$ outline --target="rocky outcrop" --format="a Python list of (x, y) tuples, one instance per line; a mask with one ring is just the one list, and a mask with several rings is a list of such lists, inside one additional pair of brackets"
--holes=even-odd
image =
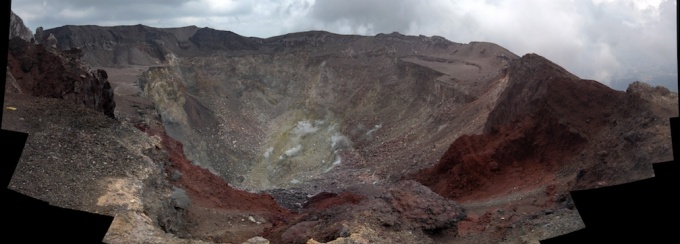
[[(652, 88), (645, 84), (637, 82), (632, 84), (626, 92), (615, 91), (595, 81), (580, 79), (549, 61), (535, 54), (530, 54), (511, 62), (506, 71), (508, 75), (508, 86), (500, 97), (497, 105), (489, 115), (485, 128), (485, 133), (481, 135), (466, 135), (457, 139), (434, 167), (421, 172), (415, 178), (442, 195), (458, 199), (472, 193), (491, 189), (493, 185), (510, 184), (502, 179), (512, 179), (513, 185), (531, 181), (536, 174), (551, 175), (567, 167), (572, 174), (576, 174), (576, 168), (581, 168), (578, 179), (582, 181), (595, 171), (599, 172), (595, 178), (606, 179), (602, 164), (587, 159), (589, 154), (592, 158), (602, 158), (602, 162), (611, 162), (616, 158), (630, 167), (637, 164), (635, 172), (651, 169), (634, 156), (622, 157), (634, 150), (636, 155), (650, 155), (644, 147), (612, 150), (612, 146), (625, 141), (634, 144), (641, 141), (650, 140), (662, 146), (663, 134), (633, 132), (645, 130), (650, 121), (662, 124), (661, 118), (668, 118), (678, 112), (670, 107), (672, 94), (663, 88)], [(645, 120), (647, 124), (629, 124), (629, 114), (649, 114)], [(628, 175), (629, 180), (637, 178), (631, 171)], [(647, 111), (657, 111), (653, 116)], [(620, 126), (624, 122), (629, 126)], [(669, 152), (660, 152), (662, 156)], [(620, 172), (616, 175), (627, 175)], [(591, 180), (590, 185), (596, 184)]]
[(270, 229), (280, 228), (297, 217), (290, 211), (279, 206), (270, 195), (246, 192), (229, 186), (225, 181), (207, 170), (194, 165), (183, 156), (182, 144), (167, 135), (162, 126), (142, 124), (137, 124), (138, 128), (153, 137), (160, 138), (163, 147), (147, 151), (148, 155), (158, 162), (164, 162), (164, 169), (167, 182), (174, 186), (173, 199), (174, 207), (181, 217), (169, 216), (167, 211), (156, 215), (159, 225), (166, 231), (185, 238), (194, 238), (221, 243), (239, 243), (247, 241), (251, 237), (265, 233)]
[(375, 193), (368, 196), (363, 196), (356, 193), (344, 192), (340, 194), (323, 193), (311, 198), (307, 205), (307, 211), (292, 225), (270, 235), (271, 240), (283, 243), (307, 243), (310, 239), (321, 242), (346, 239), (367, 232), (372, 233), (363, 237), (366, 241), (392, 243), (398, 242), (415, 243), (430, 243), (439, 235), (445, 233), (449, 236), (454, 236), (457, 232), (456, 224), (466, 217), (466, 212), (457, 203), (437, 195), (426, 187), (414, 181), (402, 181), (386, 188), (371, 186), (366, 187), (376, 188)]
[(463, 135), (454, 141), (436, 164), (408, 177), (417, 180), (442, 196), (464, 203), (465, 207), (476, 211), (460, 225), (464, 230), (459, 243), (497, 243), (509, 237), (519, 242), (543, 239), (580, 228), (581, 222), (568, 195), (568, 191), (615, 185), (653, 177), (652, 163), (671, 160), (669, 118), (678, 116), (677, 94), (660, 87), (653, 87), (640, 82), (633, 83), (625, 92), (613, 90), (595, 81), (580, 79), (553, 63), (535, 54), (528, 54), (519, 59), (512, 60), (505, 70), (507, 85), (486, 120), (483, 134)]
[(34, 37), (35, 43), (39, 44), (43, 44), (45, 46), (49, 48), (56, 49), (58, 41), (55, 36), (51, 33), (50, 33), (46, 35), (42, 27), (38, 27), (36, 30)]
[(58, 40), (54, 37), (55, 36), (51, 34), (44, 40), (43, 45), (49, 48), (56, 49), (57, 47)]
[[(81, 105), (67, 100), (8, 93), (5, 97), (4, 105), (15, 108), (4, 113), (2, 129), (24, 132), (30, 135), (8, 188), (35, 198), (45, 201), (45, 205), (55, 206), (115, 217), (103, 240), (90, 239), (85, 242), (125, 243), (132, 242), (157, 243), (188, 243), (168, 233), (182, 222), (180, 211), (172, 203), (172, 186), (164, 179), (161, 161), (152, 161), (145, 153), (162, 146), (157, 138), (150, 137), (127, 123), (111, 119), (102, 113), (89, 109), (83, 109)], [(64, 235), (55, 233), (51, 238)], [(54, 224), (62, 224), (62, 220)]]
[(76, 48), (83, 50), (83, 62), (92, 66), (101, 66), (142, 65), (155, 65), (165, 62), (165, 55), (172, 50), (176, 52), (182, 51), (175, 36), (170, 33), (153, 28), (140, 25), (134, 26), (101, 27), (97, 26), (66, 26), (45, 30), (43, 35), (46, 37), (53, 35), (57, 41), (57, 48), (61, 50), (68, 50)]
[(17, 37), (24, 40), (28, 42), (32, 42), (33, 40), (33, 35), (29, 28), (28, 28), (24, 25), (23, 20), (12, 11), (10, 13), (10, 24), (9, 39), (11, 39), (15, 37)]
[(82, 54), (79, 50), (72, 50), (64, 52), (47, 49), (44, 45), (35, 45), (18, 38), (14, 38), (9, 41), (8, 69), (15, 82), (10, 83), (18, 85), (16, 89), (22, 93), (39, 97), (60, 98), (88, 108), (100, 111), (114, 119), (115, 103), (113, 99), (113, 90), (107, 79), (107, 73), (103, 70), (90, 71), (78, 61)]
[(578, 133), (585, 136), (595, 127), (604, 125), (607, 118), (603, 114), (614, 109), (617, 103), (621, 102), (623, 94), (608, 87), (596, 81), (581, 79), (548, 60), (536, 54), (527, 54), (520, 59), (511, 62), (507, 70), (509, 77), (509, 85), (499, 99), (498, 105), (490, 114), (485, 126), (485, 131), (490, 132), (497, 127), (509, 124), (527, 115), (531, 116), (543, 113), (560, 122), (567, 125)]
[(472, 193), (489, 189), (494, 185), (509, 184), (503, 180), (513, 179), (513, 185), (522, 185), (536, 179), (530, 175), (550, 175), (569, 162), (571, 157), (578, 154), (610, 119), (606, 114), (622, 102), (623, 94), (594, 81), (582, 80), (542, 57), (534, 54), (527, 54), (520, 59), (512, 61), (506, 70), (508, 78), (508, 86), (501, 95), (496, 106), (489, 115), (483, 135), (463, 135), (453, 143), (435, 166), (418, 173), (415, 178), (441, 195), (453, 198), (460, 198)]
[(579, 169), (575, 182), (575, 188), (584, 189), (625, 183), (635, 180), (640, 180), (655, 176), (654, 175), (651, 163), (669, 161), (673, 159), (669, 118), (678, 117), (678, 93), (669, 91), (663, 87), (656, 87), (640, 82), (633, 82), (626, 90), (616, 108), (602, 114), (609, 117), (608, 123), (602, 127), (601, 132), (592, 136), (588, 147), (575, 157), (574, 161), (587, 162), (578, 164)]
[[(29, 29), (24, 25), (23, 20), (12, 11), (10, 11), (10, 22), (9, 39), (15, 38), (15, 37), (29, 42), (33, 41), (33, 35)], [(6, 75), (6, 83), (5, 88), (7, 92), (16, 93), (22, 93), (21, 88), (12, 74), (8, 65)]]
[(34, 37), (35, 37), (35, 42), (39, 44), (43, 42), (43, 41), (46, 36), (44, 35), (44, 31), (43, 27), (38, 27), (36, 29)]

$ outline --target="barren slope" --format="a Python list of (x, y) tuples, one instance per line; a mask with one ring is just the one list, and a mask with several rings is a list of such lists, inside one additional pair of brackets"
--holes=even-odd
[[(276, 243), (304, 243), (308, 241), (410, 243), (468, 243), (530, 242), (568, 232), (582, 226), (567, 191), (594, 187), (650, 177), (651, 163), (670, 159), (668, 117), (677, 116), (677, 93), (635, 82), (626, 92), (612, 90), (595, 81), (583, 80), (536, 54), (519, 57), (494, 43), (454, 43), (440, 37), (406, 36), (396, 33), (367, 36), (338, 35), (319, 31), (295, 33), (265, 39), (244, 37), (231, 32), (195, 27), (160, 29), (140, 25), (110, 27), (67, 26), (44, 31), (57, 37), (59, 49), (81, 48), (83, 63), (106, 70), (116, 105), (115, 120), (104, 120), (101, 114), (86, 114), (73, 104), (41, 116), (41, 112), (63, 102), (34, 104), (41, 99), (15, 94), (7, 97), (7, 103), (18, 107), (2, 125), (44, 134), (46, 128), (66, 131), (32, 145), (45, 145), (46, 155), (61, 158), (71, 154), (57, 142), (61, 140), (85, 140), (92, 144), (65, 144), (88, 157), (72, 159), (79, 165), (94, 159), (92, 172), (65, 164), (50, 165), (49, 171), (33, 171), (50, 161), (38, 149), (30, 149), (13, 187), (79, 208), (101, 210), (92, 204), (99, 195), (121, 206), (129, 197), (144, 204), (127, 204), (115, 211), (121, 216), (108, 237), (111, 242), (127, 242), (146, 235), (145, 241), (158, 243), (198, 239), (211, 242), (242, 242), (253, 236), (264, 236)], [(95, 163), (127, 159), (107, 156), (117, 142), (130, 150), (126, 166), (115, 168), (108, 188), (96, 185), (107, 166)], [(90, 196), (80, 199), (59, 187), (69, 184)], [(87, 181), (61, 182), (90, 174), (99, 176)], [(42, 177), (45, 183), (31, 184), (26, 177)], [(32, 128), (23, 128), (22, 121), (30, 116)], [(23, 74), (18, 64), (9, 75)], [(51, 172), (63, 172), (64, 177), (55, 179)], [(40, 192), (59, 188), (57, 195)], [(92, 131), (88, 123), (105, 126)], [(23, 78), (12, 83), (23, 88)], [(30, 77), (44, 77), (33, 70)]]
[(461, 223), (463, 235), (457, 242), (492, 243), (505, 241), (508, 235), (525, 241), (546, 238), (584, 228), (567, 194), (569, 190), (585, 189), (629, 182), (652, 177), (652, 163), (671, 160), (669, 118), (677, 116), (677, 94), (660, 87), (653, 88), (641, 83), (633, 83), (626, 92), (615, 91), (595, 81), (579, 79), (539, 55), (528, 54), (508, 66), (508, 86), (499, 99), (498, 104), (490, 114), (484, 134), (461, 136), (453, 143), (435, 166), (423, 170), (411, 176), (441, 195), (458, 201), (470, 211), (470, 217)]
[[(184, 143), (186, 154), (192, 162), (221, 176), (237, 187), (257, 190), (292, 187), (311, 180), (322, 181), (315, 184), (328, 184), (349, 177), (359, 180), (353, 183), (372, 183), (376, 181), (389, 181), (394, 177), (436, 161), (445, 148), (461, 133), (481, 133), (483, 122), (504, 85), (501, 68), (516, 56), (493, 43), (456, 44), (439, 37), (409, 37), (396, 33), (378, 35), (374, 37), (342, 36), (324, 32), (295, 33), (266, 39), (246, 38), (232, 33), (208, 29), (158, 29), (141, 26), (100, 28), (69, 26), (46, 31), (55, 35), (63, 48), (82, 47), (91, 64), (115, 66), (125, 64), (119, 50), (134, 53), (141, 45), (152, 51), (165, 46), (162, 57), (156, 52), (145, 52), (155, 61), (142, 63), (148, 65), (158, 63), (163, 65), (151, 68), (139, 78), (138, 85), (159, 111), (169, 135)], [(94, 39), (88, 39), (92, 32), (107, 31)], [(185, 31), (182, 37), (173, 36), (179, 30)], [(345, 167), (350, 168), (338, 174), (331, 173)], [(128, 58), (128, 65), (141, 64)], [(439, 133), (445, 128), (456, 133)], [(210, 55), (203, 53), (205, 49), (214, 50)], [(146, 40), (135, 37), (144, 34)]]

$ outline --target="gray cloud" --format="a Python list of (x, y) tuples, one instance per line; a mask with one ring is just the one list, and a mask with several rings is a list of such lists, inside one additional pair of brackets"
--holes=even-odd
[(373, 34), (397, 31), (407, 34), (441, 35), (455, 42), (487, 41), (497, 43), (520, 55), (527, 53), (537, 53), (550, 59), (583, 78), (598, 80), (616, 89), (625, 89), (630, 81), (640, 80), (677, 90), (677, 80), (676, 1), (555, 1), (533, 0), (513, 1), (507, 0), (485, 1), (460, 1), (452, 2), (443, 0), (421, 1), (372, 1), (369, 5), (358, 1), (331, 0), (317, 2), (310, 13), (319, 26), (356, 34)]
[(415, 8), (411, 6), (413, 2), (409, 0), (379, 0), (375, 1), (353, 0), (346, 0), (342, 1), (321, 1), (316, 3), (310, 12), (310, 16), (314, 19), (330, 25), (336, 25), (341, 28), (344, 27), (349, 27), (353, 32), (365, 34), (375, 34), (377, 30), (381, 32), (398, 31), (404, 31), (408, 29), (411, 22), (417, 18)]
[(468, 0), (435, 0), (423, 1), (401, 0), (269, 0), (255, 1), (193, 0), (149, 1), (137, 0), (107, 1), (67, 0), (57, 1), (22, 0), (13, 2), (13, 9), (31, 29), (41, 26), (51, 28), (68, 24), (123, 25), (142, 24), (159, 27), (171, 27), (193, 25), (233, 31), (246, 36), (266, 37), (299, 31), (324, 30), (337, 33), (371, 35), (396, 31), (412, 35), (439, 35), (456, 42), (485, 41), (497, 43), (520, 55), (527, 53), (537, 53), (563, 66), (582, 78), (595, 79), (617, 89), (625, 89), (629, 82), (639, 80), (668, 87), (677, 91), (677, 78), (676, 1), (665, 0), (525, 0), (521, 1), (501, 0), (486, 1)]
[(29, 28), (35, 28), (39, 26), (50, 28), (71, 24), (80, 25), (86, 24), (101, 25), (131, 25), (140, 23), (155, 26), (163, 27), (193, 25), (190, 22), (197, 22), (201, 24), (211, 23), (212, 19), (241, 16), (252, 14), (252, 3), (248, 1), (193, 0), (187, 1), (178, 0), (162, 1), (143, 1), (139, 0), (105, 1), (72, 0), (62, 1), (51, 1), (28, 0), (13, 4), (13, 8), (25, 21)]

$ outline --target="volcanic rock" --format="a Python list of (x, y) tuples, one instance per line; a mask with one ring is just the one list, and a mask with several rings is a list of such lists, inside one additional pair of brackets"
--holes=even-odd
[[(10, 57), (14, 91), (78, 101), (96, 97), (104, 91), (94, 84), (95, 94), (76, 93), (76, 80), (106, 78), (117, 95), (112, 97), (121, 109), (116, 109), (120, 123), (131, 123), (157, 143), (152, 147), (145, 146), (146, 166), (154, 164), (160, 173), (142, 188), (162, 189), (162, 202), (144, 201), (144, 212), (125, 212), (108, 239), (127, 243), (145, 232), (196, 241), (241, 243), (259, 235), (275, 243), (360, 242), (415, 243), (454, 242), (468, 243), (531, 242), (583, 227), (567, 191), (575, 189), (595, 187), (649, 177), (651, 173), (650, 163), (672, 157), (667, 117), (677, 116), (677, 93), (635, 82), (626, 92), (613, 90), (595, 81), (581, 79), (537, 54), (518, 56), (496, 44), (483, 42), (457, 43), (435, 36), (409, 36), (395, 33), (372, 36), (341, 35), (320, 31), (300, 32), (262, 39), (241, 36), (236, 33), (192, 26), (166, 29), (137, 25), (108, 27), (90, 26), (66, 26), (44, 31), (43, 36), (55, 36), (58, 51), (15, 43), (13, 49), (44, 53), (48, 59), (63, 60), (49, 55), (68, 57), (107, 71), (74, 75), (49, 72), (60, 81), (47, 90), (36, 83), (36, 60)], [(111, 181), (114, 190), (129, 186), (118, 181)], [(66, 65), (63, 61), (62, 70), (87, 70)]]
[(10, 11), (10, 24), (9, 39), (11, 39), (15, 37), (17, 37), (24, 40), (28, 42), (32, 42), (33, 40), (33, 35), (29, 28), (28, 28), (24, 25), (23, 20), (12, 11)]
[(108, 116), (114, 118), (115, 101), (113, 99), (113, 90), (107, 79), (107, 73), (103, 70), (92, 71), (86, 68), (79, 62), (80, 50), (73, 50), (66, 52), (48, 50), (44, 45), (35, 45), (18, 38), (14, 38), (9, 41), (8, 69), (14, 81), (10, 83), (17, 86), (15, 90), (22, 93), (40, 97), (58, 98), (66, 100), (76, 104), (102, 112)]
[(105, 239), (106, 243), (121, 243), (131, 240), (147, 242), (179, 243), (177, 238), (163, 230), (160, 226), (164, 226), (167, 231), (178, 230), (183, 222), (181, 215), (173, 208), (170, 196), (172, 188), (163, 178), (159, 162), (150, 160), (142, 151), (159, 146), (159, 141), (146, 135), (127, 123), (121, 123), (91, 109), (82, 109), (80, 105), (61, 99), (30, 96), (26, 94), (17, 94), (7, 93), (3, 104), (17, 109), (4, 112), (2, 128), (29, 133), (27, 143), (19, 163), (8, 188), (29, 196), (48, 202), (52, 205), (65, 208), (81, 210), (115, 217)]
[[(463, 202), (463, 206), (476, 209), (475, 215), (487, 216), (490, 212), (482, 212), (481, 209), (497, 208), (509, 202), (514, 213), (501, 215), (504, 224), (484, 223), (482, 218), (473, 218), (464, 223), (466, 237), (459, 240), (463, 243), (475, 243), (480, 241), (497, 242), (505, 236), (528, 238), (544, 238), (552, 237), (545, 232), (534, 232), (514, 226), (549, 225), (540, 223), (555, 223), (576, 228), (579, 219), (563, 222), (578, 216), (568, 210), (573, 208), (569, 200), (555, 194), (569, 190), (590, 188), (629, 182), (653, 176), (650, 164), (671, 159), (668, 118), (677, 116), (677, 93), (672, 93), (663, 88), (653, 88), (643, 83), (635, 82), (625, 92), (613, 90), (595, 81), (580, 79), (551, 62), (535, 54), (528, 54), (517, 60), (511, 61), (506, 70), (508, 84), (495, 107), (488, 116), (483, 135), (464, 135), (455, 140), (436, 165), (411, 176), (442, 196)], [(557, 204), (561, 219), (554, 218), (555, 209), (546, 209), (550, 214), (530, 213)], [(526, 209), (517, 214), (518, 209)]]
[[(457, 139), (434, 167), (423, 171), (414, 177), (441, 195), (456, 198), (502, 182), (502, 179), (516, 178), (523, 174), (551, 174), (562, 165), (568, 162), (570, 156), (577, 154), (587, 142), (608, 121), (602, 114), (613, 109), (623, 101), (623, 93), (615, 91), (594, 81), (582, 80), (549, 61), (535, 54), (527, 54), (520, 59), (512, 61), (506, 70), (508, 77), (508, 85), (499, 99), (498, 104), (489, 115), (485, 128), (485, 135), (464, 135)], [(517, 175), (509, 176), (516, 169), (523, 171)]]
[[(426, 187), (414, 181), (401, 181), (387, 188), (383, 188), (379, 194), (368, 196), (362, 196), (355, 193), (345, 192), (338, 194), (323, 193), (311, 198), (307, 206), (308, 210), (291, 226), (285, 229), (280, 237), (282, 243), (306, 243), (311, 239), (315, 241), (327, 242), (370, 231), (374, 236), (366, 237), (369, 241), (392, 242), (432, 242), (432, 238), (442, 233), (446, 233), (450, 236), (455, 236), (457, 222), (465, 218), (466, 213), (459, 205), (452, 201), (437, 195)], [(404, 233), (391, 236), (387, 234), (395, 231)], [(278, 235), (274, 232), (272, 240), (277, 240)], [(379, 235), (384, 239), (376, 239)]]
[(41, 43), (45, 46), (49, 48), (55, 49), (57, 48), (57, 44), (58, 42), (54, 35), (50, 33), (50, 35)]
[(44, 30), (43, 27), (37, 27), (35, 33), (34, 38), (36, 43), (39, 44), (43, 43), (44, 42), (44, 38), (46, 38), (44, 34)]

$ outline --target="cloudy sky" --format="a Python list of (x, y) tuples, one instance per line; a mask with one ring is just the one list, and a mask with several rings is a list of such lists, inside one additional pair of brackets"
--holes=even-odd
[(81, 25), (90, 24), (107, 26), (142, 24), (155, 27), (175, 27), (192, 25), (232, 31), (245, 36), (266, 37), (307, 30), (324, 30), (336, 33), (370, 35), (395, 32), (411, 35), (438, 35), (455, 42), (485, 41), (496, 43), (519, 55), (537, 53), (564, 67), (582, 78), (597, 80), (619, 90), (624, 90), (631, 81), (639, 80), (678, 91), (677, 44), (677, 1), (663, 0), (403, 0), (173, 0), (50, 0), (12, 0), (13, 9), (33, 31), (38, 25), (47, 29), (65, 25)]

